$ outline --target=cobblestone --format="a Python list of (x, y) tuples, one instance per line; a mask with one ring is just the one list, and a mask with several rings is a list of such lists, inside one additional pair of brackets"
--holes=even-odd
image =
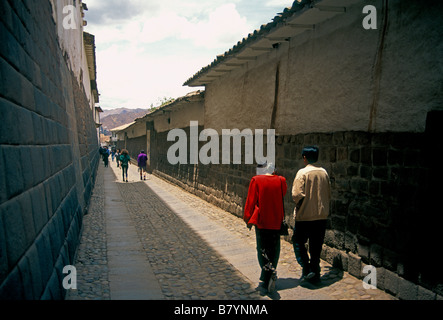
[(76, 262), (75, 266), (77, 270), (77, 284), (78, 290), (69, 290), (66, 299), (71, 300), (110, 300), (110, 290), (108, 278), (106, 231), (104, 205), (105, 200), (103, 172), (100, 166), (88, 212), (84, 217), (83, 222), (83, 228), (80, 245), (77, 252)]
[[(246, 268), (242, 267), (240, 262), (227, 258), (211, 245), (209, 239), (218, 237), (215, 233), (200, 234), (195, 231), (197, 227), (191, 225), (173, 209), (174, 205), (163, 200), (155, 191), (160, 189), (194, 211), (210, 220), (214, 227), (221, 227), (237, 238), (246, 246), (250, 246), (250, 253), (255, 254), (255, 233), (246, 228), (241, 218), (235, 216), (198, 198), (167, 182), (151, 175), (147, 181), (139, 181), (135, 166), (129, 169), (130, 183), (117, 183), (125, 205), (136, 228), (137, 234), (165, 300), (249, 300), (272, 299), (361, 300), (393, 300), (392, 296), (378, 289), (365, 290), (362, 285), (362, 281), (322, 261), (322, 283), (318, 285), (300, 282), (301, 269), (295, 261), (291, 243), (282, 240), (281, 254), (278, 269), (279, 279), (276, 286), (277, 291), (272, 295), (267, 295), (260, 286), (254, 273), (247, 270), (259, 268), (256, 260)], [(78, 290), (68, 292), (67, 300), (106, 300), (111, 298), (107, 263), (104, 202), (103, 175), (116, 173), (116, 177), (121, 180), (115, 164), (111, 163), (111, 169), (100, 166), (89, 213), (84, 220), (84, 228), (76, 265), (78, 272)]]

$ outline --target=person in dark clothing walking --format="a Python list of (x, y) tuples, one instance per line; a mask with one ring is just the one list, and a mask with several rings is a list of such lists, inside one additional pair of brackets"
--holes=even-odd
[(148, 158), (143, 149), (138, 156), (138, 164), (140, 175), (140, 180), (146, 180), (146, 174), (147, 162)]
[(106, 147), (104, 147), (104, 149), (102, 153), (103, 160), (105, 168), (106, 167), (108, 167), (109, 162), (109, 158), (110, 154), (109, 149)]
[[(129, 152), (125, 149), (123, 149), (120, 156), (120, 165), (122, 169), (122, 171), (123, 181), (129, 182), (128, 181), (128, 171), (130, 159)], [(125, 177), (126, 175), (126, 179), (125, 181)]]
[(116, 154), (115, 153), (117, 166), (118, 168), (120, 164), (120, 157), (121, 153), (120, 149), (117, 149)]

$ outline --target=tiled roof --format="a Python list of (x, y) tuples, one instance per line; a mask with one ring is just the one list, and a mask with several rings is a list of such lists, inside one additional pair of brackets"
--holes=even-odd
[(223, 54), (217, 56), (215, 60), (209, 65), (203, 68), (183, 84), (186, 86), (199, 86), (204, 85), (220, 77), (225, 72), (229, 72), (234, 68), (242, 65), (250, 60), (255, 60), (258, 55), (271, 51), (278, 47), (279, 43), (287, 41), (291, 38), (307, 30), (314, 30), (316, 23), (322, 22), (335, 15), (345, 13), (347, 6), (363, 1), (361, 0), (295, 0), (291, 8), (285, 8), (282, 13), (277, 14), (270, 23), (265, 24), (243, 39)]
[(125, 124), (123, 125), (118, 127), (111, 130), (109, 131), (114, 132), (119, 132), (124, 130), (135, 124), (136, 123), (135, 121), (127, 124)]
[(205, 91), (197, 90), (199, 91), (194, 91), (189, 93), (184, 96), (174, 99), (174, 100), (147, 114), (144, 117), (138, 118), (135, 121), (144, 119), (164, 113), (164, 111), (168, 110), (172, 108), (180, 105), (183, 103), (195, 101), (200, 99), (204, 97)]
[(91, 83), (91, 89), (94, 95), (95, 103), (99, 103), (99, 97), (100, 95), (97, 88), (97, 72), (96, 55), (95, 36), (86, 32), (83, 32), (83, 38), (85, 49), (88, 66)]
[(209, 65), (203, 68), (197, 73), (192, 77), (185, 82), (184, 85), (187, 85), (204, 73), (218, 64), (229, 58), (235, 54), (239, 52), (246, 46), (252, 43), (260, 37), (268, 33), (272, 29), (276, 27), (297, 12), (301, 11), (306, 6), (310, 6), (311, 1), (303, 0), (299, 1), (295, 0), (291, 8), (285, 8), (283, 12), (278, 14), (273, 19), (273, 21), (267, 24), (263, 24), (260, 28), (249, 34), (247, 38), (244, 38), (235, 45), (228, 51), (223, 54), (217, 56), (215, 60)]

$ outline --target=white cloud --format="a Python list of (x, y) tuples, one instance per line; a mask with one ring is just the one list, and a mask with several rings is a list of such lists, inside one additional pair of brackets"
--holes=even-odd
[(147, 108), (152, 104), (156, 105), (159, 98), (168, 97), (176, 98), (196, 89), (182, 86), (186, 79), (198, 70), (201, 66), (202, 60), (202, 56), (184, 56), (183, 60), (174, 58), (173, 54), (165, 54), (162, 56), (155, 52), (147, 52), (142, 48), (133, 45), (121, 46), (113, 45), (108, 48), (98, 52), (97, 58), (100, 63), (98, 66), (98, 77), (99, 89), (101, 96), (101, 105), (106, 108), (109, 107)]
[(266, 8), (267, 7), (277, 7), (282, 8), (284, 9), (286, 7), (291, 7), (293, 3), (293, 1), (283, 0), (270, 0), (265, 3)]
[(231, 46), (237, 42), (240, 39), (248, 34), (252, 27), (247, 23), (247, 19), (241, 16), (236, 9), (235, 4), (226, 4), (217, 8), (209, 14), (208, 19), (194, 23), (191, 22), (181, 33), (182, 38), (191, 40), (196, 45), (201, 47), (216, 48), (226, 48)]
[(265, 6), (266, 0), (257, 1), (252, 5), (247, 0), (230, 0), (228, 4), (223, 0), (202, 1), (198, 0), (149, 0), (87, 0), (89, 11), (85, 14), (88, 24), (86, 31), (96, 35), (98, 83), (102, 108), (121, 107), (147, 107), (152, 103), (156, 104), (159, 98), (168, 97), (176, 98), (196, 89), (182, 86), (187, 79), (214, 60), (217, 55), (226, 51), (254, 30), (255, 21), (248, 20), (244, 13), (249, 13), (257, 21), (263, 11), (266, 17), (271, 16), (274, 10)]
[(173, 40), (180, 39), (188, 40), (197, 46), (211, 48), (224, 48), (232, 45), (250, 32), (251, 27), (248, 23), (246, 18), (241, 16), (236, 9), (234, 3), (225, 4), (213, 9), (203, 18), (198, 19), (190, 17), (186, 17), (176, 12), (169, 12), (163, 11), (153, 16), (147, 11), (128, 21), (116, 21), (98, 26), (94, 26), (94, 32), (98, 41), (102, 44), (106, 44), (124, 41), (141, 44), (153, 43), (167, 39)]

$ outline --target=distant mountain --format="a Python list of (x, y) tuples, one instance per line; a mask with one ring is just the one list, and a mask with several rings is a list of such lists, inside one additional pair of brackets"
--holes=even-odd
[(120, 126), (133, 122), (136, 119), (144, 116), (148, 113), (148, 109), (139, 109), (117, 108), (119, 109), (106, 110), (102, 110), (104, 111), (101, 115), (101, 122), (103, 125), (104, 135), (111, 135), (109, 131)]

